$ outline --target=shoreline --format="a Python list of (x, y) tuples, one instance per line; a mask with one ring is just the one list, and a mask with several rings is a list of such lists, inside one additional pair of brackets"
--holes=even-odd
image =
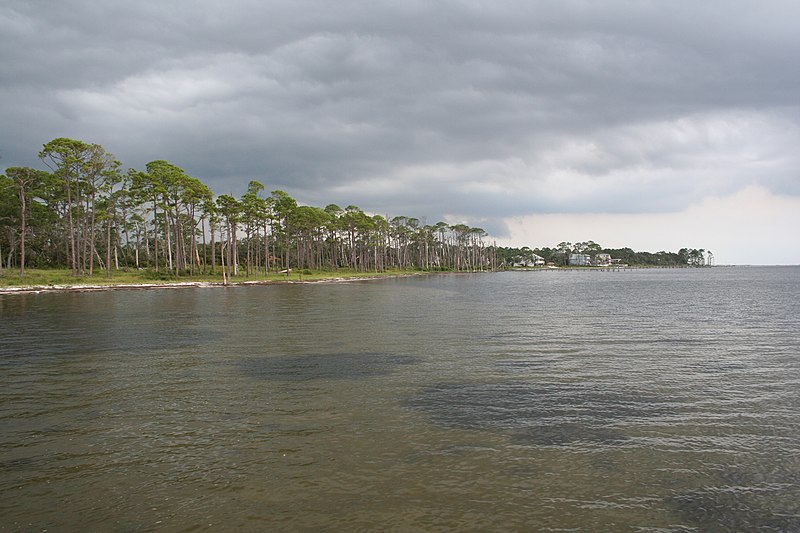
[[(161, 282), (86, 284), (68, 284), (9, 286), (0, 287), (0, 295), (30, 294), (76, 292), (98, 292), (116, 290), (143, 290), (166, 289), (199, 288), (218, 288), (260, 285), (313, 284), (359, 282), (391, 278), (397, 278), (439, 274), (470, 274), (470, 272), (407, 272), (383, 274), (343, 276), (335, 276), (313, 279), (269, 279), (236, 281), (225, 283), (218, 281), (171, 281)], [(685, 266), (626, 266), (624, 267), (530, 267), (514, 268), (506, 271), (521, 272), (579, 272), (583, 271), (606, 272), (618, 272), (645, 269), (661, 269), (690, 268)]]
[(229, 282), (195, 281), (155, 283), (82, 284), (70, 285), (39, 285), (8, 287), (0, 287), (0, 295), (53, 293), (70, 292), (98, 292), (116, 290), (142, 290), (196, 288), (220, 288), (265, 285), (310, 284), (359, 282), (391, 278), (409, 277), (430, 274), (426, 273), (415, 274), (411, 273), (367, 276), (336, 277), (306, 280), (298, 279), (276, 280), (254, 280)]

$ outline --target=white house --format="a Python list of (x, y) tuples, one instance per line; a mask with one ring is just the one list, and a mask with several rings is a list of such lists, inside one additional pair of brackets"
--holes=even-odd
[(594, 265), (597, 266), (609, 266), (613, 263), (610, 254), (604, 253), (599, 253), (595, 256)]
[(515, 260), (512, 266), (520, 268), (530, 268), (535, 267), (544, 266), (546, 262), (544, 258), (536, 254), (531, 254), (528, 257)]

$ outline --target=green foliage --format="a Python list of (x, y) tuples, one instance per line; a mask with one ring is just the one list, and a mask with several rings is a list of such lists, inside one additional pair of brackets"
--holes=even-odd
[(537, 255), (557, 265), (566, 265), (571, 253), (608, 254), (629, 265), (703, 265), (704, 250), (684, 249), (677, 253), (605, 249), (593, 241), (575, 243), (563, 242), (552, 248), (499, 248), (486, 244), (487, 233), (481, 228), (438, 222), (429, 226), (423, 219), (406, 216), (389, 217), (364, 212), (359, 206), (329, 204), (324, 208), (301, 205), (285, 191), (275, 189), (266, 197), (263, 183), (251, 179), (242, 198), (224, 194), (216, 197), (208, 186), (165, 159), (148, 162), (144, 171), (133, 169), (122, 171), (120, 163), (100, 145), (60, 137), (45, 144), (38, 156), (52, 172), (12, 167), (0, 179), (0, 267), (70, 268), (73, 282), (103, 270), (103, 280), (119, 279), (124, 271), (129, 279), (162, 282), (189, 279), (224, 280), (312, 277), (351, 272), (369, 276), (392, 271), (484, 271), (506, 266)]
[(206, 275), (238, 280), (240, 263), (245, 265), (244, 275), (254, 278), (290, 270), (312, 278), (318, 271), (378, 273), (397, 268), (429, 270), (483, 270), (493, 268), (492, 249), (484, 243), (485, 231), (462, 224), (428, 226), (416, 218), (373, 215), (352, 204), (343, 209), (332, 203), (323, 208), (298, 204), (287, 192), (275, 189), (265, 198), (263, 183), (251, 179), (241, 199), (226, 194), (215, 198), (210, 188), (173, 163), (161, 159), (148, 162), (144, 171), (134, 169), (120, 170), (120, 164), (102, 146), (68, 138), (56, 138), (44, 145), (38, 156), (53, 173), (29, 169), (13, 170), (0, 181), (0, 265), (12, 266), (69, 267), (74, 280), (93, 275), (95, 268), (104, 270), (104, 279), (113, 279), (118, 271), (138, 272), (139, 279), (162, 281)]
[(155, 281), (174, 281), (178, 280), (178, 276), (170, 271), (157, 271), (149, 269), (140, 273), (140, 278), (144, 280)]
[(706, 262), (704, 250), (690, 249), (682, 249), (678, 252), (672, 252), (660, 251), (655, 253), (644, 251), (635, 251), (630, 248), (605, 248), (591, 241), (573, 244), (568, 242), (563, 242), (552, 248), (547, 247), (531, 249), (527, 248), (497, 247), (498, 264), (508, 268), (535, 254), (543, 258), (546, 263), (558, 266), (567, 266), (569, 254), (585, 254), (594, 259), (599, 254), (607, 254), (616, 260), (614, 264), (633, 266), (669, 267), (684, 266), (703, 266)]

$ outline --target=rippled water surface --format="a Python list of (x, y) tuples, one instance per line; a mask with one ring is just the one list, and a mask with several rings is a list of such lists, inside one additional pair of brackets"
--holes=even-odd
[(607, 271), (603, 272), (528, 272), (404, 278), (355, 283), (0, 296), (0, 531), (390, 530), (395, 531), (800, 531), (800, 267)]

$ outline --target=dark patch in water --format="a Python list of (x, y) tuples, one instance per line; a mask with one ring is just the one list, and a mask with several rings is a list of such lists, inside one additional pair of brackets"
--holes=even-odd
[(511, 443), (522, 445), (556, 446), (581, 443), (617, 444), (627, 439), (618, 432), (608, 428), (566, 422), (530, 428), (523, 431), (514, 432), (511, 438)]
[(671, 498), (670, 506), (685, 520), (693, 524), (701, 531), (723, 531), (727, 532), (752, 531), (781, 532), (800, 531), (800, 492), (796, 486), (786, 485), (766, 485), (746, 486), (725, 485), (708, 487)]
[(140, 330), (114, 326), (108, 328), (101, 336), (88, 329), (84, 330), (78, 328), (59, 334), (47, 329), (34, 333), (8, 335), (0, 347), (1, 365), (24, 365), (50, 362), (76, 356), (103, 353), (116, 353), (132, 355), (144, 355), (190, 349), (216, 341), (222, 335), (210, 328), (190, 327)]
[(696, 371), (711, 374), (738, 373), (750, 370), (750, 367), (742, 363), (733, 363), (717, 361), (706, 361), (695, 365)]
[(511, 372), (516, 372), (520, 373), (534, 370), (545, 369), (557, 363), (557, 359), (539, 359), (535, 360), (514, 360), (498, 361), (497, 366), (502, 369)]
[(277, 356), (249, 359), (241, 362), (241, 369), (247, 376), (273, 381), (343, 380), (352, 379), (360, 379), (388, 375), (398, 366), (416, 363), (415, 357), (380, 353), (334, 354), (316, 354), (285, 356)]
[(187, 326), (163, 330), (149, 330), (145, 333), (134, 331), (116, 331), (106, 339), (97, 345), (101, 349), (111, 350), (124, 353), (145, 355), (147, 354), (191, 350), (217, 341), (225, 335), (211, 328), (192, 326)]
[(41, 457), (23, 457), (19, 458), (15, 458), (0, 460), (0, 470), (7, 472), (18, 470), (24, 471), (43, 466), (47, 462)]
[(581, 442), (610, 444), (623, 441), (626, 437), (612, 427), (617, 422), (647, 419), (675, 412), (675, 404), (632, 390), (611, 390), (592, 385), (558, 384), (527, 384), (516, 382), (478, 384), (442, 384), (426, 389), (408, 402), (409, 407), (425, 412), (435, 422), (444, 426), (465, 429), (492, 429), (507, 432), (516, 445), (564, 445)]

